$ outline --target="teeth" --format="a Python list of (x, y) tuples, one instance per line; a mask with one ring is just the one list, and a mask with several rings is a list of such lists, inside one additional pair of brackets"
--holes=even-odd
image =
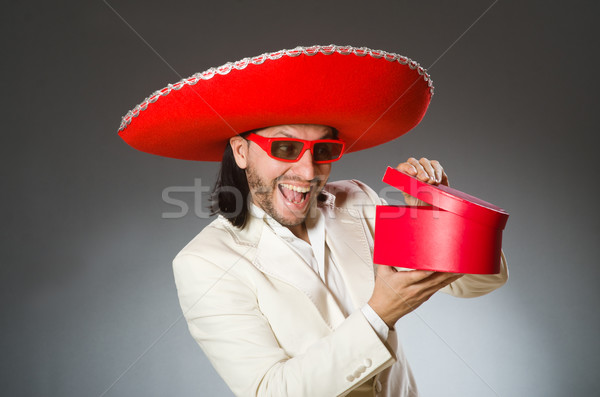
[(310, 191), (310, 187), (301, 187), (293, 185), (287, 184), (282, 184), (280, 185), (290, 190), (295, 191), (301, 193), (306, 193)]

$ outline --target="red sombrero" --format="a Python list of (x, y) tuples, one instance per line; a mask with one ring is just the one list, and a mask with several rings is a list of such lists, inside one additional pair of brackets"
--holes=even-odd
[(130, 146), (142, 151), (168, 157), (191, 160), (220, 161), (228, 139), (236, 134), (255, 129), (284, 124), (317, 124), (335, 127), (346, 144), (347, 152), (357, 151), (384, 143), (403, 135), (419, 123), (425, 113), (433, 93), (432, 79), (418, 63), (398, 54), (356, 47), (328, 45), (324, 46), (298, 47), (292, 50), (283, 50), (233, 62), (194, 75), (155, 92), (123, 117), (119, 134)]

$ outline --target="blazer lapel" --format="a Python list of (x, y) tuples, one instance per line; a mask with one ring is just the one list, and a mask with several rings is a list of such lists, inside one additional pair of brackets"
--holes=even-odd
[(274, 232), (271, 228), (264, 225), (257, 248), (257, 254), (254, 260), (254, 265), (266, 274), (296, 287), (308, 297), (316, 307), (327, 325), (332, 329), (344, 320), (344, 316), (332, 295), (319, 277), (299, 256), (293, 249), (278, 236)]
[(356, 309), (361, 308), (368, 300), (373, 292), (374, 284), (374, 272), (371, 247), (369, 243), (369, 238), (362, 223), (362, 214), (356, 210), (325, 205), (322, 210), (326, 220), (326, 241), (350, 293)]

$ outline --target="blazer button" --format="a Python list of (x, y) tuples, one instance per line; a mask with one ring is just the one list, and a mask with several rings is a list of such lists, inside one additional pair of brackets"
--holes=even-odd
[(346, 377), (347, 381), (351, 382), (356, 378), (351, 374)]
[(353, 374), (355, 378), (359, 378), (361, 374), (361, 373), (358, 369), (353, 373), (355, 374)]
[(369, 358), (365, 359), (364, 364), (366, 368), (367, 366), (367, 368), (371, 366), (372, 364), (372, 363), (371, 359), (367, 359)]
[(364, 365), (362, 365), (358, 367), (357, 370), (361, 372), (359, 373), (365, 372), (366, 368)]

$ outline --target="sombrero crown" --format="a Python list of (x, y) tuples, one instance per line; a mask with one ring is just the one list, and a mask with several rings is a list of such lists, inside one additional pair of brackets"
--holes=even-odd
[(424, 69), (411, 59), (397, 54), (361, 47), (328, 45), (324, 46), (301, 47), (264, 54), (253, 58), (247, 58), (199, 73), (155, 92), (123, 117), (119, 133), (126, 142), (138, 150), (167, 157), (192, 160), (220, 161), (229, 137), (251, 130), (285, 124), (317, 124), (335, 127), (346, 144), (347, 152), (357, 151), (384, 143), (403, 135), (419, 123), (426, 111), (433, 92), (432, 80)]

